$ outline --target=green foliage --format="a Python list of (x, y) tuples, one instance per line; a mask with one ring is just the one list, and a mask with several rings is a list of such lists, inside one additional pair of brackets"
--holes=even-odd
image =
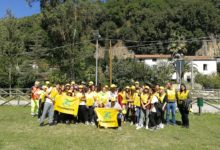
[[(32, 83), (35, 79), (42, 80), (50, 79), (53, 81), (61, 81), (74, 79), (79, 81), (95, 80), (95, 61), (94, 57), (95, 47), (94, 30), (98, 30), (101, 35), (100, 44), (107, 49), (109, 48), (107, 43), (111, 38), (113, 46), (118, 39), (122, 39), (128, 48), (138, 54), (152, 54), (159, 53), (168, 54), (178, 52), (182, 52), (188, 55), (193, 55), (201, 47), (202, 41), (185, 41), (189, 39), (202, 37), (220, 33), (220, 11), (218, 6), (219, 0), (180, 0), (173, 2), (173, 0), (138, 0), (140, 1), (122, 0), (118, 1), (114, 0), (103, 1), (97, 0), (26, 0), (30, 5), (36, 1), (40, 1), (41, 10), (41, 14), (18, 19), (9, 14), (6, 18), (0, 20), (0, 73), (1, 87), (8, 87), (8, 85), (25, 87)], [(138, 80), (142, 82), (158, 82), (162, 83), (168, 80), (172, 71), (172, 66), (164, 64), (151, 68), (141, 63), (134, 62), (133, 60), (116, 60), (113, 64), (113, 80), (119, 84), (124, 85), (134, 80)], [(99, 72), (100, 82), (108, 83), (108, 59), (106, 56), (103, 60), (99, 60)], [(9, 81), (9, 66), (11, 69), (11, 81)], [(39, 68), (33, 69), (32, 64), (37, 64)], [(21, 81), (25, 78), (26, 81)]]
[(220, 75), (220, 63), (217, 63), (217, 71)]
[(198, 74), (195, 79), (196, 83), (197, 83), (201, 84), (204, 88), (209, 89), (219, 89), (220, 87), (220, 75), (213, 75), (215, 74), (211, 75), (204, 75)]

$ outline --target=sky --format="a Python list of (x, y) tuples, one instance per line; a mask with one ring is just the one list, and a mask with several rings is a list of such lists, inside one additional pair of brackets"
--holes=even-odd
[(35, 2), (31, 5), (33, 6), (31, 8), (26, 1), (27, 0), (0, 0), (0, 19), (4, 18), (5, 14), (6, 14), (6, 10), (9, 9), (11, 10), (13, 15), (17, 18), (21, 18), (26, 16), (30, 16), (34, 14), (40, 13), (40, 6), (39, 2)]

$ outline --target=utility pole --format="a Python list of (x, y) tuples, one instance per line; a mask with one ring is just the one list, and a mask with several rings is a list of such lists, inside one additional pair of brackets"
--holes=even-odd
[(194, 74), (193, 71), (194, 73), (193, 68), (193, 60), (191, 60), (191, 88), (194, 89)]
[(9, 72), (9, 92), (11, 98), (11, 82), (12, 78), (11, 75), (12, 65), (10, 63)]
[(109, 54), (109, 83), (111, 86), (112, 82), (112, 46), (111, 41), (110, 39), (110, 43)]
[(95, 79), (96, 87), (98, 84), (98, 58), (99, 54), (98, 45), (98, 37), (96, 40), (96, 72)]

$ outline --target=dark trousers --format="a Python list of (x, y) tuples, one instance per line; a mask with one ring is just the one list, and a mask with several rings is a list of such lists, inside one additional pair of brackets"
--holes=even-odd
[(156, 112), (150, 112), (149, 118), (150, 122), (150, 126), (153, 127), (154, 127), (159, 124), (160, 121), (160, 117), (158, 117)]
[(187, 108), (182, 105), (181, 106), (180, 104), (179, 109), (181, 115), (182, 121), (182, 125), (186, 127), (189, 127), (189, 117), (188, 119), (189, 112)]
[(135, 124), (136, 120), (134, 119), (136, 119), (135, 114), (135, 110), (134, 106), (130, 106), (129, 108), (128, 106), (127, 113), (125, 116), (126, 117), (126, 121), (130, 120), (132, 122)]
[(59, 123), (61, 120), (62, 116), (59, 114), (61, 113), (55, 110), (54, 113), (54, 121), (55, 123)]
[(89, 106), (88, 109), (88, 121), (90, 122), (94, 122), (94, 107), (93, 106)]
[(39, 104), (38, 113), (38, 117), (39, 119), (42, 115), (44, 106), (44, 102), (41, 101), (43, 100), (39, 100)]
[(84, 123), (88, 121), (88, 115), (87, 106), (85, 105), (79, 105), (78, 116), (78, 122), (80, 122)]
[(162, 123), (166, 123), (165, 116), (164, 118), (165, 113), (162, 108), (163, 108), (164, 103), (163, 105), (163, 103), (159, 103), (158, 111), (160, 112), (160, 119)]

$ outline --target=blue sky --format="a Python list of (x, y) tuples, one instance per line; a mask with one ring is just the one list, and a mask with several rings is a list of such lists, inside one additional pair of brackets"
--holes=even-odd
[(5, 16), (7, 8), (11, 10), (13, 15), (17, 18), (25, 17), (26, 16), (30, 16), (34, 14), (36, 14), (40, 12), (40, 6), (39, 2), (34, 2), (32, 7), (29, 7), (26, 1), (27, 0), (0, 0), (0, 18), (3, 18)]

